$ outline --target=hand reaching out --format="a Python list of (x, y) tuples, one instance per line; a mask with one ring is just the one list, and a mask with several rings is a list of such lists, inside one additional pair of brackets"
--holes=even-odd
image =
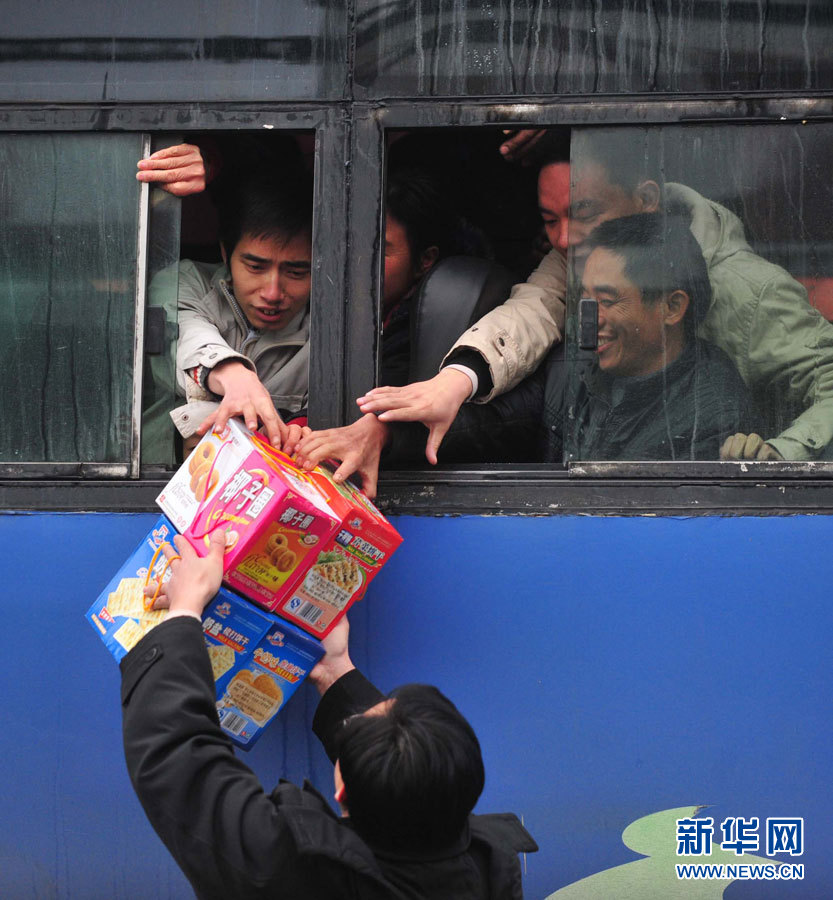
[[(173, 537), (175, 549), (168, 544), (163, 546), (163, 552), (170, 562), (171, 578), (161, 586), (154, 607), (160, 609), (169, 607), (169, 617), (188, 615), (200, 617), (205, 607), (218, 592), (221, 584), (223, 568), (223, 557), (225, 550), (226, 534), (223, 529), (216, 529), (210, 536), (208, 554), (201, 558), (186, 539), (178, 534)], [(156, 585), (152, 582), (144, 589), (146, 595), (151, 596), (156, 592)]]
[(380, 387), (372, 390), (366, 395), (357, 399), (357, 403), (363, 413), (378, 413), (379, 422), (420, 421), (430, 429), (426, 448), (426, 457), (431, 464), (437, 464), (437, 453), (441, 443), (462, 405), (471, 393), (472, 383), (467, 375), (455, 369), (445, 368), (431, 379), (402, 387)]
[(376, 494), (379, 463), (381, 452), (388, 440), (388, 428), (370, 413), (348, 426), (312, 432), (302, 439), (297, 449), (296, 463), (301, 467), (310, 470), (324, 460), (333, 459), (341, 462), (334, 475), (335, 481), (343, 481), (357, 471), (361, 477), (364, 492), (371, 500)]
[(211, 391), (223, 397), (218, 409), (203, 420), (196, 432), (201, 436), (211, 429), (221, 432), (225, 429), (228, 419), (234, 416), (242, 416), (247, 427), (252, 431), (257, 430), (259, 421), (263, 423), (270, 443), (279, 450), (289, 435), (287, 427), (279, 416), (269, 393), (252, 370), (235, 358), (218, 364), (209, 374), (208, 386)]

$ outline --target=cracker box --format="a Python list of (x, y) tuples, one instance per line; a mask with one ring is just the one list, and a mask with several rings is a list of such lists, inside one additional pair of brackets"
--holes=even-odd
[(323, 654), (323, 647), (319, 641), (280, 618), (257, 608), (229, 590), (222, 588), (220, 592), (206, 609), (203, 618), (203, 628), (217, 688), (217, 707), (221, 725), (233, 742), (246, 749), (250, 748), (308, 674)]
[(156, 500), (175, 524), (182, 524), (183, 534), (202, 556), (207, 552), (211, 533), (220, 527), (225, 531), (224, 582), (231, 588), (319, 638), (326, 636), (348, 609), (362, 595), (371, 580), (401, 542), (401, 537), (369, 500), (350, 483), (335, 484), (330, 470), (322, 466), (311, 472), (299, 470), (287, 456), (250, 431), (238, 419), (231, 419), (223, 435), (207, 434)]
[(162, 544), (171, 542), (176, 530), (165, 517), (161, 517), (110, 581), (85, 615), (118, 662), (147, 632), (166, 617), (167, 610), (145, 610), (143, 589), (152, 563), (151, 577), (162, 576), (166, 581), (170, 574), (164, 554), (158, 551)]
[[(287, 622), (254, 606), (230, 590), (221, 587), (220, 593), (207, 607), (203, 616), (203, 629), (217, 688), (216, 698), (221, 725), (233, 742), (246, 749), (252, 746), (324, 653), (319, 641)], [(157, 552), (162, 544), (170, 542), (175, 530), (167, 518), (161, 517), (108, 584), (85, 615), (116, 660), (121, 660), (145, 634), (167, 617), (167, 610), (145, 610), (143, 590), (149, 570), (152, 578), (161, 575), (164, 581), (171, 575), (164, 554)]]
[(310, 476), (339, 519), (340, 526), (318, 554), (304, 578), (283, 602), (274, 608), (278, 614), (317, 634), (326, 635), (352, 605), (363, 596), (369, 583), (387, 561), (402, 541), (401, 536), (365, 495), (349, 482), (335, 483), (330, 468), (321, 465), (311, 472)]

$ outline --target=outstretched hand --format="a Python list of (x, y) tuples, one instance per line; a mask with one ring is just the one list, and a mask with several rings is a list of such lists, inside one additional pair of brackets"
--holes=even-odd
[(428, 427), (429, 434), (425, 452), (427, 460), (433, 465), (437, 464), (439, 447), (461, 407), (472, 391), (472, 382), (466, 374), (451, 368), (444, 368), (434, 378), (402, 387), (378, 387), (356, 401), (363, 413), (377, 413), (380, 422), (419, 421)]
[(148, 157), (138, 162), (137, 180), (154, 184), (175, 196), (182, 197), (202, 192), (205, 188), (207, 181), (205, 164), (199, 147), (191, 144), (181, 144), (157, 151)]
[(212, 370), (208, 378), (208, 387), (213, 393), (223, 396), (219, 407), (202, 421), (196, 432), (202, 436), (211, 429), (221, 433), (225, 429), (228, 419), (235, 416), (242, 417), (248, 429), (256, 432), (259, 422), (263, 423), (269, 442), (279, 450), (289, 435), (287, 427), (277, 412), (269, 392), (260, 381), (257, 374), (235, 358), (221, 363)]
[[(210, 536), (208, 554), (204, 557), (199, 556), (183, 535), (174, 535), (175, 550), (170, 544), (163, 545), (163, 552), (170, 563), (171, 577), (161, 585), (154, 607), (158, 609), (169, 608), (169, 617), (188, 615), (200, 617), (205, 607), (218, 592), (222, 579), (226, 534), (223, 529), (216, 529)], [(152, 596), (156, 591), (156, 585), (152, 583), (145, 590), (145, 594)]]
[(364, 416), (349, 426), (312, 432), (301, 440), (296, 450), (296, 462), (299, 467), (310, 470), (323, 461), (329, 459), (337, 460), (340, 464), (334, 474), (334, 481), (343, 481), (356, 472), (361, 476), (364, 493), (371, 499), (376, 496), (379, 462), (382, 451), (389, 438), (388, 428), (372, 414)]

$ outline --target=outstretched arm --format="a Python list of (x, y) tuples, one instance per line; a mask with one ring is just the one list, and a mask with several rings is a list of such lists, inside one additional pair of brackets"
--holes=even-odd
[(429, 429), (425, 451), (425, 456), (431, 464), (437, 464), (439, 447), (463, 404), (472, 392), (472, 382), (466, 374), (455, 369), (446, 368), (431, 379), (400, 387), (382, 387), (374, 389), (356, 401), (363, 413), (378, 413), (379, 422), (389, 423), (398, 422), (421, 422)]

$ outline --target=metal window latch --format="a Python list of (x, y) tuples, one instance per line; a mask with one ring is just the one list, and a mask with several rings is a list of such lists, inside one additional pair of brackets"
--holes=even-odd
[(596, 301), (589, 298), (580, 298), (579, 303), (579, 347), (583, 350), (596, 350), (598, 342), (598, 305)]

